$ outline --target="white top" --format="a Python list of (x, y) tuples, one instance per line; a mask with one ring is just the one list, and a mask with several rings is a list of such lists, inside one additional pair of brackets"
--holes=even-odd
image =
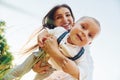
[[(75, 60), (75, 62), (77, 65), (79, 69), (80, 73), (80, 78), (78, 79), (83, 80), (92, 80), (92, 73), (90, 72), (93, 72), (93, 62), (91, 57), (89, 53), (90, 53), (87, 46), (87, 50), (85, 46), (85, 52), (84, 53), (79, 59)], [(60, 45), (60, 50), (62, 51), (65, 56), (69, 57), (73, 57), (80, 51), (81, 47), (79, 46), (77, 46), (67, 43), (67, 38), (69, 34), (68, 34), (64, 37), (66, 38), (61, 39), (63, 40), (61, 41), (59, 47)], [(56, 27), (56, 28), (48, 30), (49, 33), (52, 34), (58, 38), (60, 35), (66, 31), (63, 27)], [(60, 69), (60, 67), (56, 64), (54, 60), (50, 60), (52, 61), (49, 61), (52, 66), (57, 69)], [(66, 53), (68, 54), (65, 54)]]

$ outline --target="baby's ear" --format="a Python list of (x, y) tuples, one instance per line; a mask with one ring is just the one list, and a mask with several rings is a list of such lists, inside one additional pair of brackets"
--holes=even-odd
[(89, 46), (91, 43), (93, 42), (89, 42)]

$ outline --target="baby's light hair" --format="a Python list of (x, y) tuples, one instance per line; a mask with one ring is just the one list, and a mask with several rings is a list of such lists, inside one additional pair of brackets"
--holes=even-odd
[(100, 24), (98, 20), (92, 17), (86, 16), (81, 17), (78, 21), (77, 19), (77, 22), (87, 19), (92, 19), (100, 28)]

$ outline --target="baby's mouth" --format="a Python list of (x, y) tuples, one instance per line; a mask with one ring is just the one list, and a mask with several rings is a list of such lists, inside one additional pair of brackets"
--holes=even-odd
[(80, 35), (78, 33), (77, 36), (82, 42), (82, 39)]

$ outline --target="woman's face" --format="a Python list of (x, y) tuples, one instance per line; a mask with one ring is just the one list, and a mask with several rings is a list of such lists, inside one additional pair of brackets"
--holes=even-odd
[(60, 8), (55, 12), (54, 17), (54, 25), (57, 26), (61, 26), (68, 30), (72, 27), (74, 20), (73, 22), (73, 18), (68, 8), (62, 7)]

